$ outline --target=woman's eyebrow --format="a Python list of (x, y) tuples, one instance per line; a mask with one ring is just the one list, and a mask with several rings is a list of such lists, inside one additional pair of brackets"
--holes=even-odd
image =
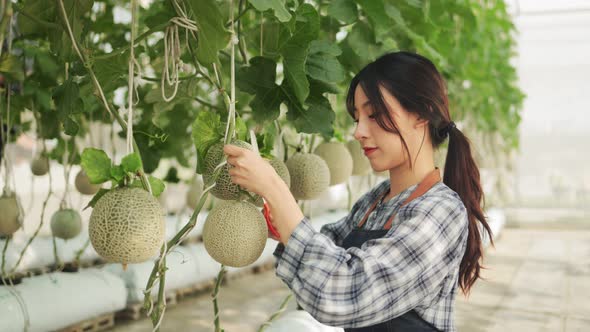
[[(361, 108), (365, 108), (367, 106), (371, 104), (371, 101), (369, 100), (365, 101), (361, 106)], [(355, 107), (354, 110), (355, 111), (359, 110)]]

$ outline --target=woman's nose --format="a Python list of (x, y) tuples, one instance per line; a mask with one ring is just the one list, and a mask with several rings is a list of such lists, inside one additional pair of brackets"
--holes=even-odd
[(359, 120), (357, 123), (357, 125), (354, 132), (354, 137), (355, 139), (360, 141), (363, 139), (368, 137), (368, 129), (365, 121), (364, 121), (360, 119)]

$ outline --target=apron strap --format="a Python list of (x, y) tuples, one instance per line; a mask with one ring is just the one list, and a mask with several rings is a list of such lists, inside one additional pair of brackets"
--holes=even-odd
[[(412, 193), (402, 204), (400, 208), (406, 205), (413, 200), (421, 196), (431, 189), (435, 184), (441, 181), (440, 172), (438, 168), (436, 168), (426, 176), (418, 185), (416, 189)], [(358, 225), (358, 229), (362, 227), (368, 218), (370, 214), (375, 208), (378, 202), (386, 196), (388, 192), (386, 192), (377, 199), (370, 208), (361, 221)], [(388, 220), (382, 229), (389, 230), (396, 215), (395, 212)]]

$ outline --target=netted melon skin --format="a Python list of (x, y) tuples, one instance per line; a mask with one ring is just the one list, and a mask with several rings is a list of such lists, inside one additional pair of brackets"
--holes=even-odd
[(274, 159), (269, 160), (269, 162), (274, 169), (287, 185), (289, 188), (291, 183), (290, 174), (287, 166), (284, 162), (276, 158)]
[(49, 170), (49, 161), (47, 157), (38, 157), (40, 158), (35, 158), (31, 163), (31, 171), (34, 175), (39, 176), (41, 176), (47, 174)]
[(353, 163), (352, 175), (360, 176), (368, 174), (372, 169), (369, 161), (364, 154), (360, 142), (356, 140), (352, 140), (347, 143), (347, 147), (352, 157)]
[(4, 196), (0, 197), (0, 235), (5, 236), (11, 235), (17, 231), (21, 227), (20, 213), (19, 206), (17, 201), (16, 196), (11, 195), (9, 196)]
[(229, 201), (225, 201), (212, 209), (207, 216), (203, 230), (203, 240), (205, 248), (211, 257), (218, 262), (224, 265), (232, 267), (242, 267), (253, 263), (259, 258), (263, 251), (266, 244), (268, 233), (266, 222), (262, 213), (252, 204), (247, 202)]
[(82, 194), (87, 195), (93, 195), (97, 193), (101, 186), (97, 184), (94, 184), (90, 183), (89, 179), (85, 172), (81, 169), (76, 176), (75, 179), (75, 186), (78, 191)]
[(141, 188), (118, 188), (108, 192), (98, 200), (92, 212), (89, 223), (89, 235), (92, 245), (99, 255), (108, 261), (125, 264), (132, 263), (138, 263), (148, 260), (158, 252), (165, 238), (165, 224), (164, 213), (157, 199)]
[(330, 186), (346, 182), (352, 174), (353, 166), (353, 160), (348, 149), (344, 144), (336, 142), (328, 142), (320, 144), (315, 150), (314, 154), (318, 155), (325, 160), (330, 171)]
[(286, 162), (291, 178), (291, 184), (290, 188), (293, 195), (296, 199), (311, 200), (318, 197), (329, 187), (330, 181), (330, 171), (325, 161), (318, 155), (306, 153), (297, 153), (290, 158)]
[[(235, 200), (239, 198), (240, 194), (238, 185), (233, 183), (229, 174), (229, 164), (227, 164), (222, 167), (222, 171), (217, 179), (215, 187), (211, 189), (210, 193), (216, 197), (225, 200)], [(224, 155), (223, 150), (224, 142), (219, 142), (210, 147), (205, 158), (205, 170), (203, 174), (203, 180), (208, 186), (212, 181), (212, 176), (215, 168), (221, 161)], [(246, 148), (252, 151), (252, 146), (248, 143), (243, 141), (235, 140), (230, 143), (242, 148)]]
[[(192, 210), (196, 209), (198, 203), (203, 191), (203, 182), (200, 178), (196, 178), (189, 186), (189, 190), (187, 190), (185, 197), (186, 201), (186, 205)], [(211, 204), (211, 196), (210, 194), (204, 204), (203, 208), (205, 208)]]
[(65, 240), (73, 238), (80, 234), (82, 227), (82, 222), (80, 214), (76, 210), (70, 209), (63, 209), (55, 212), (51, 218), (50, 226), (51, 226), (52, 233), (55, 237), (60, 238)]

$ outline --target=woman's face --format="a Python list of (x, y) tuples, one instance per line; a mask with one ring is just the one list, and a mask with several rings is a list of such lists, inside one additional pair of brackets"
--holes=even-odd
[[(418, 121), (418, 117), (413, 113), (407, 112), (401, 105), (395, 97), (382, 87), (381, 92), (390, 115), (401, 133), (393, 133), (387, 131), (380, 127), (376, 120), (372, 116), (374, 109), (370, 101), (359, 84), (356, 88), (354, 100), (355, 102), (355, 121), (358, 121), (354, 134), (354, 138), (358, 140), (365, 151), (365, 155), (369, 160), (373, 169), (378, 172), (387, 170), (409, 168), (409, 160), (400, 137), (400, 134), (404, 137), (413, 160), (415, 158), (421, 144), (424, 137), (424, 121)], [(376, 148), (367, 152), (366, 148)]]

